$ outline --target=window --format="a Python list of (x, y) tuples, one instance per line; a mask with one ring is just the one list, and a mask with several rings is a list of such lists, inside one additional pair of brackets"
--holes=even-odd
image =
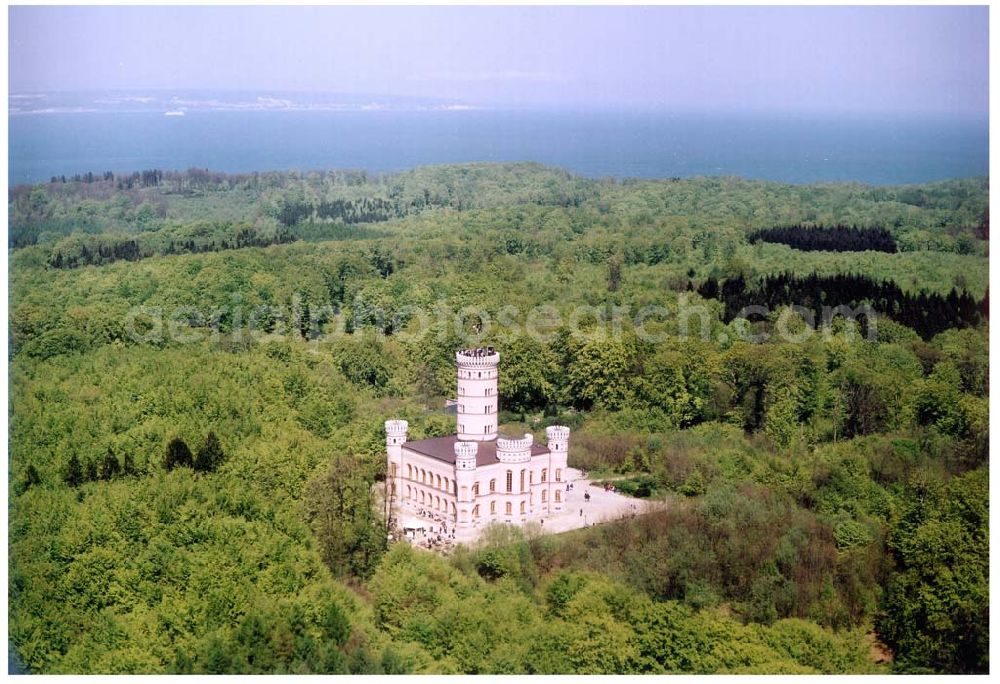
[(533, 471), (529, 471), (529, 485), (532, 485), (533, 483)]
[(480, 487), (479, 482), (475, 482), (473, 486), (473, 495), (474, 497), (478, 497), (480, 493)]
[(520, 514), (523, 515), (526, 513), (526, 504), (523, 500), (520, 503)]
[(421, 483), (425, 483), (426, 481), (426, 473), (424, 469), (420, 469), (420, 479)]
[(441, 481), (441, 477), (440, 475), (436, 475), (436, 487), (437, 489), (441, 489), (442, 482)]
[(395, 498), (396, 492), (396, 484), (392, 482), (391, 487), (391, 496)]
[(508, 470), (506, 473), (506, 492), (512, 492), (512, 471)]
[(523, 468), (520, 472), (520, 491), (523, 492), (525, 491), (525, 472), (526, 472)]
[(492, 501), (490, 505), (490, 511), (492, 515), (496, 515), (496, 501)]
[(512, 512), (512, 503), (507, 501), (506, 506), (506, 514), (511, 516)]
[(555, 490), (555, 502), (557, 503), (561, 502), (561, 490), (556, 489), (558, 490)]
[(479, 505), (475, 505), (472, 511), (472, 516), (476, 518), (478, 518), (480, 514), (480, 509)]
[(546, 489), (542, 489), (541, 494), (541, 502), (546, 504), (547, 500), (547, 491)]
[(453, 494), (457, 496), (458, 487), (457, 486), (457, 482), (453, 482), (452, 486), (453, 490)]
[(454, 517), (456, 514), (456, 506), (454, 502), (452, 502), (451, 505), (451, 513)]
[(490, 480), (489, 485), (489, 492), (493, 493), (494, 492), (496, 491), (496, 482), (495, 478)]
[(484, 427), (484, 434), (489, 434), (490, 427), (488, 425)]
[(561, 469), (556, 469), (555, 474), (555, 481), (557, 482), (561, 482)]
[(465, 428), (464, 424), (459, 424), (459, 432), (463, 433), (465, 432)]
[(448, 477), (444, 478), (444, 490), (449, 492), (452, 490), (451, 489)]
[(412, 479), (412, 467), (411, 465), (407, 465), (407, 479)]
[(462, 488), (462, 500), (466, 500), (468, 498), (467, 495), (468, 488), (464, 485)]
[(539, 480), (543, 483), (547, 481), (547, 469), (542, 469), (541, 474), (541, 480)]
[(395, 478), (397, 470), (397, 466), (395, 463), (391, 463), (393, 464), (390, 464), (390, 476)]
[(420, 495), (420, 500), (421, 504), (424, 504), (425, 502), (425, 492), (421, 490)]
[(411, 487), (407, 484), (406, 491), (406, 499), (410, 499), (411, 497)]

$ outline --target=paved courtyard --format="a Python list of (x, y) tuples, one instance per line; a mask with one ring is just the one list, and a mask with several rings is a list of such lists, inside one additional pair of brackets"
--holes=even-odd
[[(634, 498), (606, 490), (601, 486), (594, 485), (580, 470), (568, 468), (566, 474), (571, 488), (566, 493), (562, 512), (537, 520), (544, 533), (558, 533), (647, 512), (661, 504)], [(480, 526), (457, 532), (454, 539), (450, 538), (451, 528), (438, 539), (442, 526), (440, 521), (417, 517), (408, 513), (404, 516), (414, 524), (425, 523), (427, 532), (416, 532), (411, 541), (418, 546), (444, 552), (448, 551), (454, 543), (474, 544), (489, 522), (485, 522)], [(590, 494), (588, 502), (584, 494)]]

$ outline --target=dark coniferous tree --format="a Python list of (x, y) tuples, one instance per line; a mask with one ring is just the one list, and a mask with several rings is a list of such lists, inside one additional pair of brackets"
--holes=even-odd
[(193, 465), (193, 456), (187, 444), (181, 438), (175, 438), (170, 441), (167, 447), (165, 463), (165, 469), (171, 470), (177, 467), (186, 467), (191, 468)]
[(102, 461), (100, 467), (100, 479), (105, 480), (111, 480), (118, 476), (120, 472), (120, 465), (118, 460), (111, 449), (109, 448)]
[(41, 484), (42, 480), (40, 474), (33, 464), (29, 464), (25, 473), (25, 478), (22, 485), (22, 491), (25, 491), (31, 487), (36, 485)]
[(214, 431), (210, 431), (207, 435), (205, 441), (198, 450), (193, 465), (195, 470), (201, 472), (214, 472), (224, 459), (224, 454), (219, 441)]
[(64, 475), (65, 482), (72, 487), (79, 487), (84, 481), (84, 472), (80, 460), (76, 454), (72, 454), (67, 465), (67, 469)]

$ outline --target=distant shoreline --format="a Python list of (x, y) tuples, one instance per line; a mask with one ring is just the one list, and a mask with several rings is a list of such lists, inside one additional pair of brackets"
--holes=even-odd
[[(373, 174), (397, 172), (421, 166), (473, 162), (511, 162), (530, 159), (589, 178), (686, 178), (702, 176), (738, 177), (804, 185), (820, 182), (856, 182), (873, 185), (900, 185), (988, 175), (988, 125), (926, 121), (842, 121), (679, 118), (644, 112), (565, 113), (479, 110), (261, 111), (193, 111), (181, 105), (153, 112), (21, 115), (9, 117), (9, 185), (45, 182), (56, 176), (111, 170), (118, 173), (155, 169), (213, 168), (228, 173), (247, 173), (262, 169), (364, 169)], [(185, 111), (185, 116), (164, 116), (165, 111)]]

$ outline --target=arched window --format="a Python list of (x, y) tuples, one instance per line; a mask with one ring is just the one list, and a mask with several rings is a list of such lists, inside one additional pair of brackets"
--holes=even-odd
[(546, 489), (542, 489), (541, 494), (541, 502), (546, 504), (547, 500), (547, 491)]
[(439, 496), (435, 496), (435, 508), (439, 509), (441, 508), (440, 503), (440, 498)]
[(520, 472), (520, 491), (523, 492), (525, 491), (525, 476), (526, 472), (523, 468)]
[(479, 505), (475, 505), (473, 509), (472, 514), (473, 517), (478, 518), (480, 514), (480, 509)]
[(533, 471), (529, 471), (529, 485), (533, 485)]
[(480, 487), (479, 482), (475, 482), (473, 486), (473, 495), (474, 497), (478, 497), (480, 493)]
[(457, 496), (458, 488), (457, 481), (453, 481), (452, 486), (452, 493), (456, 496)]
[(489, 492), (493, 493), (494, 492), (496, 491), (496, 482), (495, 478), (490, 480), (489, 485)]
[(526, 513), (526, 504), (523, 500), (520, 503), (520, 514), (523, 515)]
[(496, 515), (496, 501), (491, 501), (490, 507), (490, 511), (492, 515)]
[(425, 493), (422, 489), (420, 492), (420, 500), (421, 504), (424, 504), (425, 502)]
[(454, 517), (456, 514), (456, 506), (454, 502), (452, 502), (451, 505), (451, 513)]
[(391, 485), (391, 496), (395, 497), (396, 493), (396, 484), (393, 482)]
[(412, 479), (412, 466), (408, 464), (407, 467), (407, 479)]
[(507, 501), (506, 506), (506, 514), (511, 516), (512, 512), (512, 503)]
[(448, 477), (444, 478), (444, 490), (449, 492), (452, 490), (451, 489)]
[(557, 468), (555, 472), (555, 481), (557, 482), (561, 482), (561, 469)]
[(407, 484), (406, 491), (406, 499), (410, 499), (411, 497), (411, 487), (408, 485)]
[(442, 482), (441, 481), (441, 477), (440, 475), (436, 475), (436, 487), (437, 489), (441, 489)]
[(512, 488), (512, 471), (508, 470), (506, 473), (506, 490), (508, 493), (513, 491)]
[(420, 470), (420, 475), (421, 483), (426, 483), (426, 471), (423, 469)]
[(558, 490), (555, 490), (555, 502), (557, 503), (561, 502), (561, 490), (556, 489)]
[(542, 469), (541, 474), (541, 482), (544, 482), (543, 483), (547, 481), (547, 469)]

